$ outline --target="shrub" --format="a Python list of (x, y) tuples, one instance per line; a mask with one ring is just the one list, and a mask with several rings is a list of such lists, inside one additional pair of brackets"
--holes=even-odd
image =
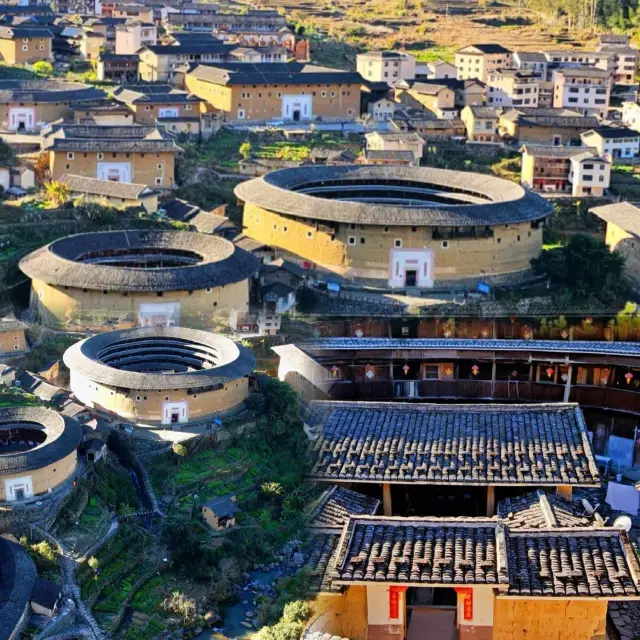
[(177, 616), (182, 620), (183, 624), (187, 625), (195, 623), (197, 609), (195, 600), (186, 596), (183, 592), (175, 591), (170, 596), (163, 601), (161, 607), (166, 611)]
[(47, 76), (51, 76), (53, 73), (53, 67), (51, 63), (45, 60), (41, 60), (33, 63), (33, 70), (40, 75)]

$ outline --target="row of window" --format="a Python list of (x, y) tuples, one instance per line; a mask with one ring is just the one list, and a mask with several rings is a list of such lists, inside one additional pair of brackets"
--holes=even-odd
[[(67, 152), (67, 159), (72, 160), (75, 158), (75, 152)], [(97, 152), (97, 160), (103, 160), (105, 154), (102, 152)], [(118, 153), (114, 152), (111, 155), (112, 158), (117, 158)], [(125, 153), (125, 158), (130, 158), (131, 153)], [(88, 157), (88, 153), (83, 153), (83, 157), (86, 158)], [(145, 157), (145, 153), (141, 153), (139, 157)], [(162, 165), (158, 163), (158, 169), (162, 169)], [(160, 157), (160, 153), (156, 153), (156, 158)]]

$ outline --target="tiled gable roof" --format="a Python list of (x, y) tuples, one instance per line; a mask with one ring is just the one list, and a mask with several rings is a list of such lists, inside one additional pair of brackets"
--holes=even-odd
[(310, 540), (310, 549), (307, 566), (310, 570), (310, 591), (314, 593), (327, 592), (339, 592), (342, 588), (333, 584), (332, 579), (335, 574), (336, 551), (341, 537), (339, 531), (324, 531), (312, 533)]
[(617, 529), (559, 530), (534, 532), (528, 531), (511, 531), (508, 537), (509, 595), (523, 596), (592, 597), (640, 596), (640, 571), (637, 558), (629, 542), (626, 532)]
[(445, 584), (485, 584), (492, 585), (505, 584), (508, 580), (503, 526), (496, 520), (473, 518), (445, 519), (435, 518), (398, 518), (363, 517), (352, 519), (344, 530), (336, 558), (335, 581), (338, 585), (359, 582), (390, 582), (404, 584), (440, 585)]
[(552, 528), (583, 527), (591, 525), (591, 520), (584, 515), (584, 508), (576, 503), (570, 502), (539, 490), (524, 495), (504, 499), (497, 504), (497, 513), (511, 529), (521, 528), (534, 529)]
[(311, 478), (326, 481), (378, 482), (427, 484), (526, 485), (567, 485), (600, 486), (599, 477), (581, 410), (575, 405), (565, 404), (543, 405), (443, 405), (424, 404), (314, 401), (309, 422), (318, 436), (310, 447)]
[(367, 515), (374, 515), (380, 504), (380, 500), (346, 488), (335, 485), (322, 495), (319, 502), (311, 514), (309, 526), (323, 528), (332, 528), (337, 527), (341, 529), (348, 521), (350, 516)]

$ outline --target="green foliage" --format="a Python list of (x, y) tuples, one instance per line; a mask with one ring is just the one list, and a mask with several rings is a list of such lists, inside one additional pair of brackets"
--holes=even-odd
[(210, 576), (210, 570), (215, 564), (214, 552), (209, 548), (201, 546), (201, 542), (199, 532), (201, 528), (196, 522), (183, 517), (167, 518), (162, 533), (162, 539), (167, 548), (171, 550), (171, 556), (174, 569), (195, 578), (206, 578)]
[(180, 458), (184, 458), (187, 454), (187, 449), (185, 445), (178, 442), (175, 442), (172, 446), (172, 452), (177, 456)]
[(88, 559), (87, 563), (90, 568), (95, 572), (98, 568), (99, 567), (99, 563), (98, 559), (94, 556), (92, 556)]
[(32, 66), (33, 70), (40, 75), (50, 77), (53, 73), (53, 65), (49, 61), (45, 60), (41, 60), (36, 62)]
[(293, 146), (287, 145), (279, 148), (276, 155), (280, 159), (285, 161), (300, 162), (306, 160), (310, 155), (311, 151), (309, 147), (305, 146)]
[(0, 166), (6, 166), (10, 167), (15, 166), (16, 162), (17, 162), (14, 150), (4, 139), (0, 139)]
[(611, 252), (604, 242), (583, 234), (575, 234), (565, 247), (542, 252), (539, 257), (532, 260), (532, 266), (535, 272), (548, 278), (553, 285), (571, 294), (573, 298), (582, 299), (593, 297), (603, 301), (610, 300), (624, 290), (621, 282), (624, 265), (624, 257), (616, 251)]
[(26, 547), (34, 563), (39, 574), (47, 573), (58, 569), (60, 555), (58, 549), (53, 545), (47, 541), (43, 541), (33, 544), (29, 544), (26, 536), (22, 536), (19, 541), (22, 546)]
[(305, 622), (310, 617), (312, 610), (308, 602), (300, 600), (296, 600), (285, 605), (282, 618), (286, 622), (294, 622), (292, 623)]
[(251, 143), (247, 140), (241, 144), (238, 151), (240, 154), (245, 160), (250, 158), (252, 154), (252, 147)]
[(171, 596), (165, 599), (161, 605), (164, 610), (174, 615), (179, 617), (183, 624), (187, 625), (195, 623), (196, 613), (197, 609), (195, 600), (186, 596), (184, 593), (178, 591), (174, 591)]
[(113, 510), (122, 510), (124, 504), (135, 510), (140, 507), (135, 487), (128, 473), (124, 471), (107, 464), (106, 459), (101, 459), (95, 466), (96, 477), (95, 490), (101, 500)]
[(67, 184), (63, 182), (57, 181), (47, 181), (44, 185), (47, 202), (54, 206), (59, 206), (65, 203), (70, 198), (70, 192)]

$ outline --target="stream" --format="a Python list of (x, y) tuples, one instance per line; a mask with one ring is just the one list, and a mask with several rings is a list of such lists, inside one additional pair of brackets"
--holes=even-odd
[(206, 629), (196, 636), (196, 640), (208, 640), (215, 637), (218, 632), (231, 639), (246, 638), (257, 631), (246, 627), (241, 623), (246, 620), (246, 612), (251, 611), (257, 612), (257, 606), (252, 604), (263, 591), (251, 589), (250, 584), (255, 583), (261, 585), (270, 586), (274, 580), (288, 574), (285, 568), (277, 568), (266, 571), (255, 570), (248, 572), (252, 580), (244, 588), (240, 595), (240, 600), (231, 606), (225, 607), (224, 622), (214, 629)]

